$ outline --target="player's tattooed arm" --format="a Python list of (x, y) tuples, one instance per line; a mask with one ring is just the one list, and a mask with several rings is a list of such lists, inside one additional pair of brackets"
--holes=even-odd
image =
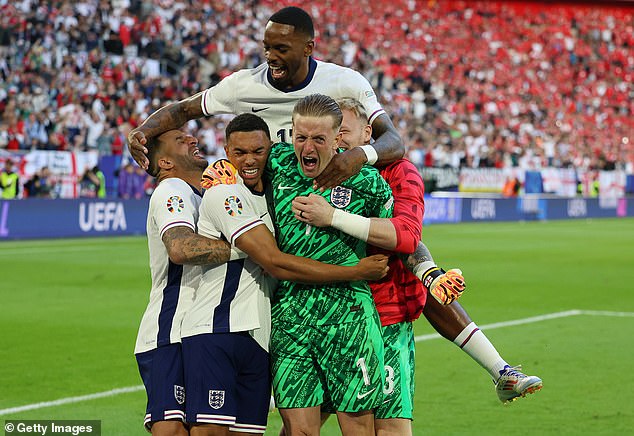
[(401, 259), (407, 268), (411, 271), (415, 272), (417, 266), (423, 265), (426, 262), (435, 263), (429, 250), (423, 242), (419, 241), (418, 245), (414, 253), (407, 255), (401, 255)]
[(179, 264), (198, 265), (221, 264), (229, 261), (231, 253), (231, 245), (225, 241), (219, 240), (213, 240), (193, 232), (191, 228), (183, 226), (179, 226), (170, 229), (165, 232), (162, 239), (167, 249), (169, 257), (174, 263)]
[(130, 131), (127, 138), (128, 146), (131, 154), (134, 159), (142, 168), (147, 169), (149, 164), (147, 157), (147, 150), (146, 146), (148, 138), (155, 137), (167, 131), (179, 128), (189, 120), (201, 118), (204, 115), (201, 107), (202, 97), (202, 92), (178, 102), (167, 105), (158, 110), (152, 114), (138, 127)]

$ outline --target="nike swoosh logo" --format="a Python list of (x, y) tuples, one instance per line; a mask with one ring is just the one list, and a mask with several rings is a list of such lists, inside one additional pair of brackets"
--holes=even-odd
[(255, 113), (269, 109), (269, 107), (259, 108), (252, 107), (252, 112)]
[(362, 394), (357, 394), (357, 399), (361, 400), (362, 399), (369, 395), (377, 389), (375, 388), (372, 389)]
[(280, 183), (278, 186), (278, 190), (283, 190), (294, 189), (294, 187), (290, 186), (284, 186)]

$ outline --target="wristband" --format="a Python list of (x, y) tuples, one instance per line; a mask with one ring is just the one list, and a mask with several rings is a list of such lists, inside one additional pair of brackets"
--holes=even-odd
[(367, 164), (372, 165), (378, 160), (378, 155), (375, 149), (372, 145), (364, 145), (359, 147), (359, 148), (363, 150), (366, 156), (367, 160)]
[(420, 279), (419, 280), (423, 281), (423, 277), (427, 271), (431, 269), (432, 268), (438, 268), (436, 264), (432, 261), (426, 261), (421, 263), (417, 264), (413, 267), (412, 271), (416, 277)]
[(425, 287), (429, 290), (431, 291), (431, 287), (435, 280), (447, 272), (438, 267), (434, 267), (436, 268), (432, 268), (426, 272), (423, 276), (422, 282)]
[(367, 241), (369, 234), (371, 219), (358, 215), (352, 214), (340, 209), (335, 209), (333, 213), (331, 226), (346, 233), (347, 234), (363, 241)]

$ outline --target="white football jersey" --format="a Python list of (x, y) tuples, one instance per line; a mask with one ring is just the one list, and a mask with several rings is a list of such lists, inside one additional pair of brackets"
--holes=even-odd
[[(271, 278), (262, 273), (262, 268), (246, 257), (216, 266), (203, 266), (201, 280), (194, 298), (193, 304), (183, 320), (182, 337), (206, 333), (249, 332), (267, 352), (270, 336), (270, 302)], [(242, 184), (217, 185), (205, 192), (200, 208), (199, 233), (209, 238), (226, 240), (233, 245), (239, 236), (259, 225), (265, 225), (274, 233), (273, 223), (267, 209), (265, 196), (254, 194)]]
[(363, 104), (371, 124), (375, 118), (384, 112), (369, 82), (359, 73), (351, 69), (334, 64), (319, 61), (309, 58), (309, 73), (305, 81), (293, 88), (283, 91), (275, 88), (270, 82), (268, 65), (264, 63), (255, 68), (241, 70), (230, 75), (214, 86), (203, 92), (201, 106), (203, 112), (206, 116), (224, 113), (240, 114), (246, 112), (255, 113), (266, 121), (270, 128), (271, 138), (274, 142), (291, 142), (292, 113), (294, 106), (301, 98), (317, 93), (327, 95), (336, 100), (342, 98), (354, 98)]
[(141, 321), (135, 348), (135, 353), (145, 352), (167, 344), (180, 342), (181, 337), (180, 332), (183, 316), (192, 303), (194, 292), (199, 283), (201, 272), (200, 266), (178, 265), (171, 262), (162, 239), (163, 234), (169, 229), (180, 226), (190, 227), (195, 233), (198, 219), (198, 210), (201, 200), (201, 194), (180, 178), (169, 178), (160, 182), (150, 198), (146, 229), (147, 231), (151, 277), (152, 286), (148, 305)]

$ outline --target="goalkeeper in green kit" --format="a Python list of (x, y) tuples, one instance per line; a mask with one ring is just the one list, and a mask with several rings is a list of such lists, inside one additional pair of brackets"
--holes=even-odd
[[(288, 433), (319, 434), (320, 406), (327, 398), (335, 408), (343, 434), (357, 435), (374, 434), (373, 409), (382, 402), (384, 373), (383, 344), (379, 318), (373, 303), (371, 290), (365, 281), (316, 286), (281, 281), (273, 298), (272, 319), (271, 356), (275, 399)], [(313, 189), (313, 178), (320, 174), (339, 148), (341, 136), (339, 130), (343, 114), (332, 98), (314, 93), (298, 101), (293, 112), (293, 144), (277, 143), (271, 151), (267, 171), (273, 194), (278, 245), (282, 251), (340, 265), (356, 264), (365, 254), (366, 242), (332, 228), (318, 229), (296, 220), (292, 211), (292, 201), (296, 196), (319, 192)], [(360, 173), (334, 188), (320, 193), (337, 206), (350, 212), (367, 216), (390, 217), (392, 210), (391, 190), (375, 168), (364, 166)]]

